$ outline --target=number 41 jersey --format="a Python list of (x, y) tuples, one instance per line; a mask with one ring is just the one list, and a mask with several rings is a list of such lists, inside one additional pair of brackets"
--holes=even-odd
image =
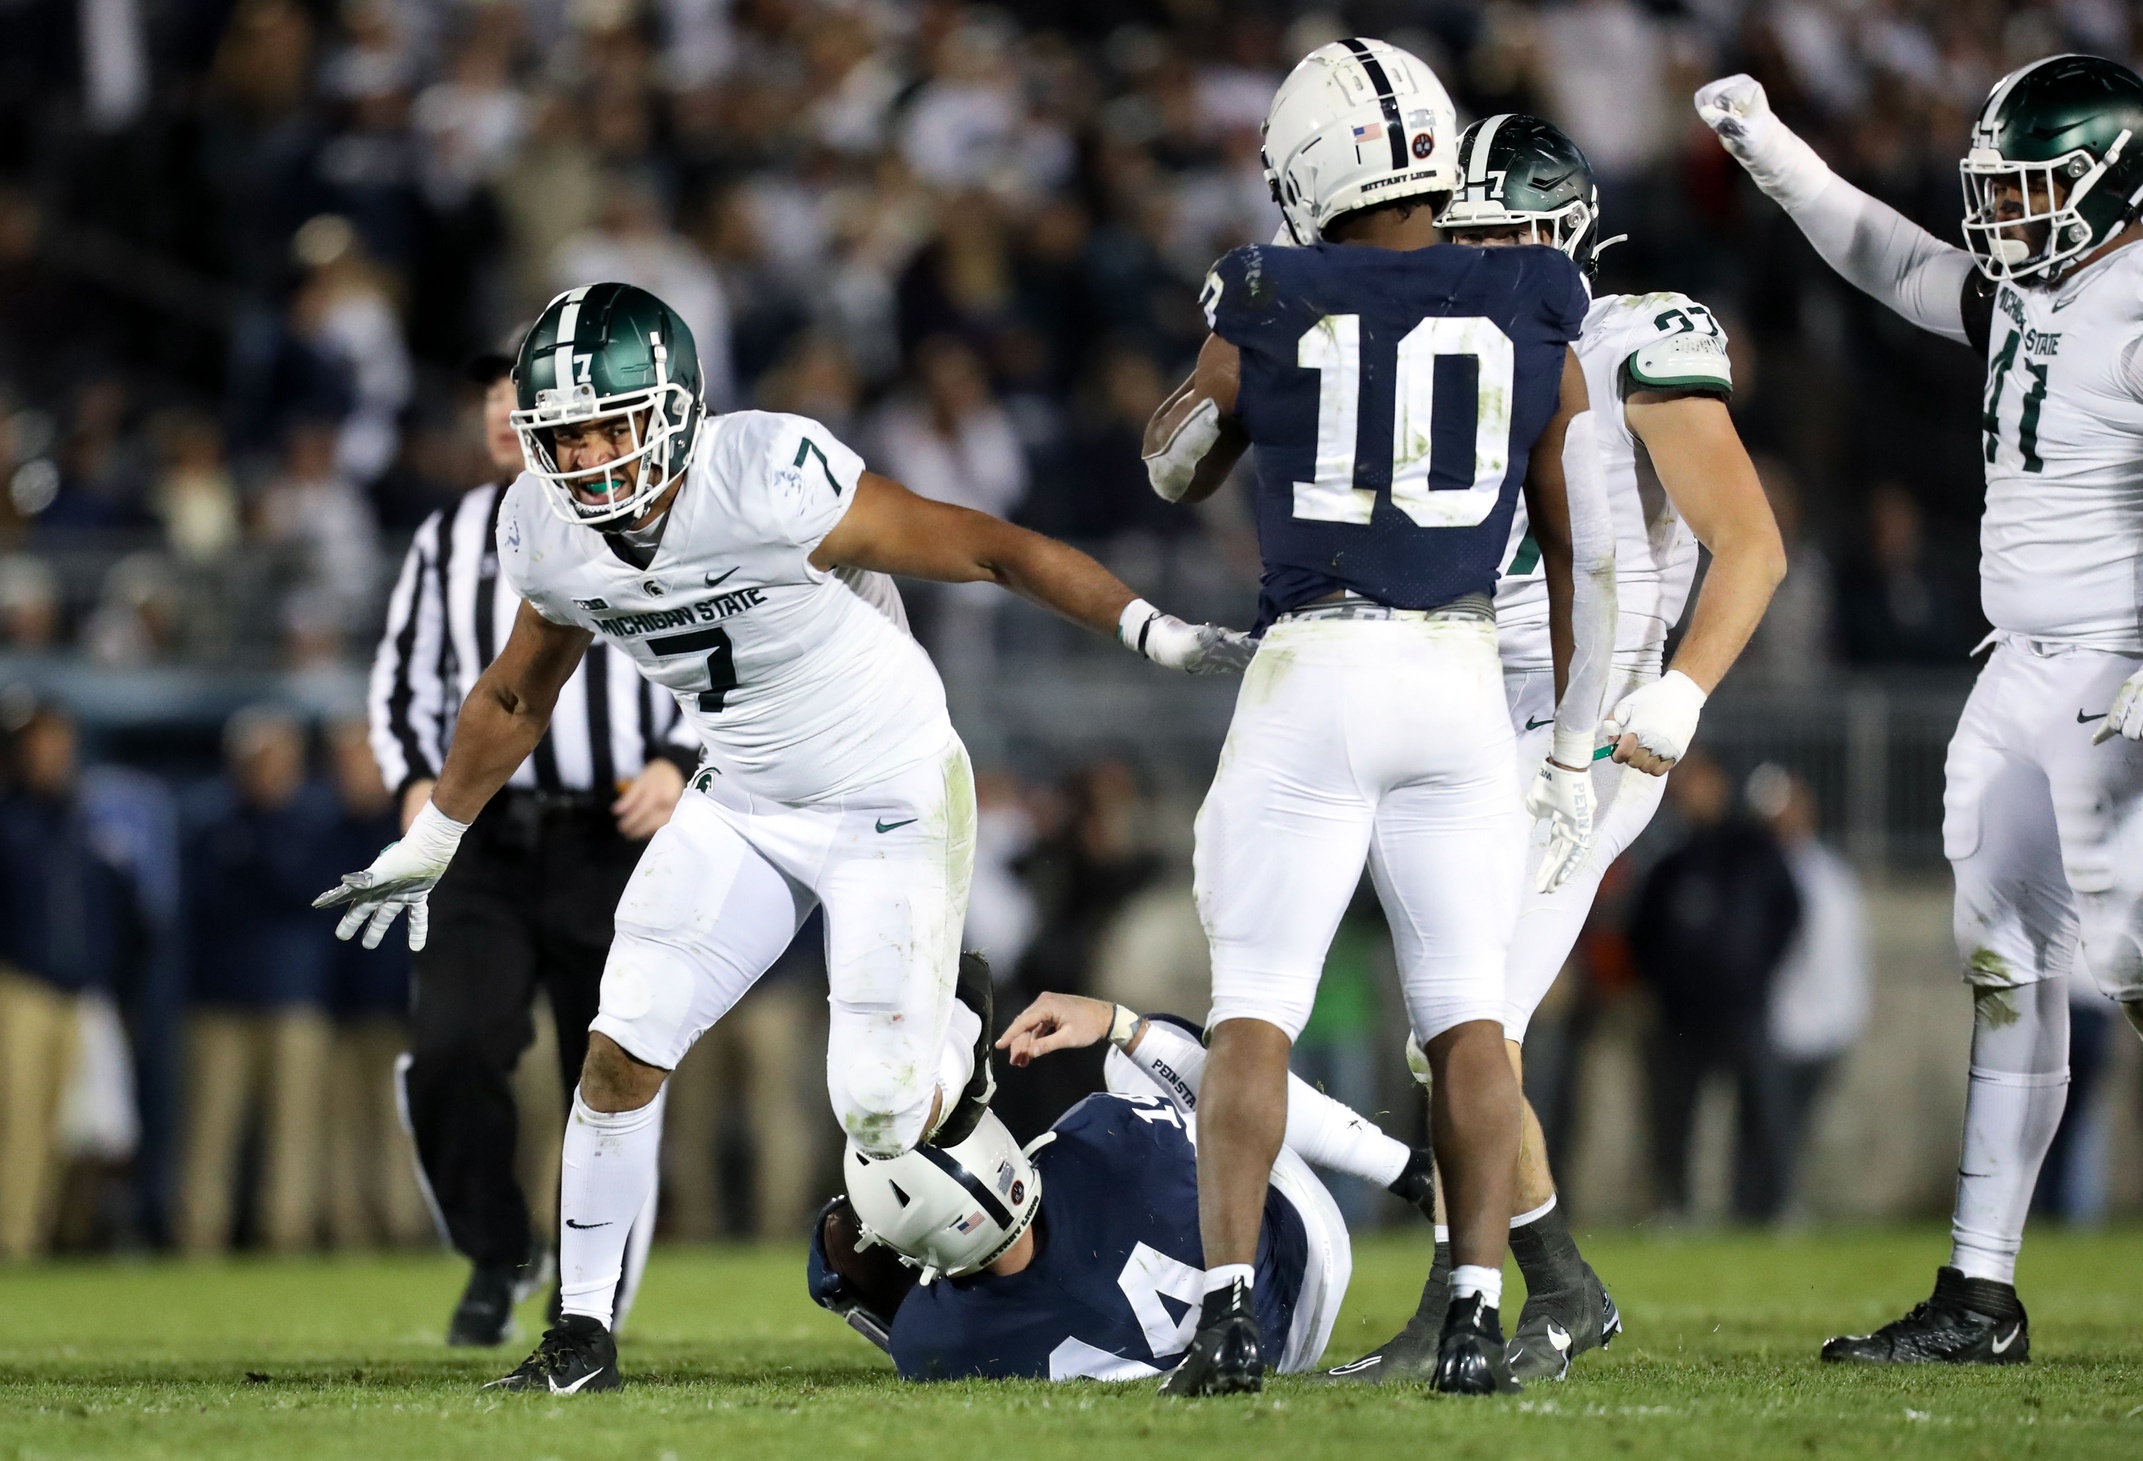
[(1439, 245), (1410, 251), (1328, 243), (1302, 248), (1251, 245), (1231, 251), (1210, 272), (1202, 299), (1210, 328), (1242, 352), (1237, 414), (1256, 448), (1256, 514), (1264, 567), (1260, 622), (1342, 589), (1399, 608), (1432, 609), (1468, 594), (1492, 594), (1515, 503), (1534, 443), (1557, 409), (1566, 346), (1578, 338), (1589, 301), (1580, 274), (1568, 256), (1547, 247)]
[(744, 410), (707, 420), (660, 542), (645, 568), (628, 563), (592, 528), (564, 521), (541, 494), (557, 490), (525, 472), (505, 495), (497, 531), (501, 577), (548, 621), (588, 628), (631, 656), (645, 678), (671, 691), (707, 749), (707, 763), (739, 791), (787, 804), (816, 801), (851, 793), (943, 751), (952, 735), (941, 682), (927, 655), (906, 629), (897, 593), (883, 575), (816, 569), (808, 557), (847, 512), (865, 464), (821, 424), (800, 416)]

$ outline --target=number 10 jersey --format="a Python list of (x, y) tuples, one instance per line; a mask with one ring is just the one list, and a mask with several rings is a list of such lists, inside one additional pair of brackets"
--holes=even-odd
[(1564, 254), (1546, 247), (1441, 244), (1410, 251), (1327, 243), (1305, 248), (1246, 245), (1221, 258), (1207, 278), (1203, 301), (1210, 328), (1242, 352), (1237, 414), (1256, 447), (1256, 517), (1264, 566), (1259, 623), (1342, 589), (1398, 608), (1433, 609), (1468, 594), (1491, 594), (1532, 446), (1557, 409), (1566, 346), (1579, 337), (1589, 300), (1577, 268)]
[(707, 420), (655, 555), (644, 569), (624, 561), (595, 529), (563, 521), (541, 494), (554, 490), (526, 472), (509, 490), (497, 530), (501, 577), (548, 621), (590, 629), (630, 655), (645, 678), (671, 691), (707, 749), (707, 762), (733, 790), (783, 803), (807, 803), (852, 793), (942, 752), (952, 734), (941, 681), (924, 650), (907, 631), (896, 589), (883, 575), (814, 568), (808, 557), (847, 512), (865, 464), (821, 424), (794, 415), (743, 410)]

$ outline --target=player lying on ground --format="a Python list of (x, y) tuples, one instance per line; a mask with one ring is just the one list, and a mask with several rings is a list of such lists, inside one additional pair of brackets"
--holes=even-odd
[(1761, 85), (1744, 75), (1713, 82), (1696, 93), (1697, 113), (1838, 272), (1913, 323), (1985, 354), (1982, 603), (1994, 645), (1947, 752), (1943, 841), (1955, 878), (1954, 936), (1976, 1007), (1950, 1263), (1938, 1269), (1931, 1299), (1871, 1335), (1834, 1337), (1822, 1351), (1830, 1361), (2018, 1363), (2029, 1357), (2028, 1320), (2014, 1288), (2014, 1267), (2039, 1170), (2060, 1122), (2068, 1087), (2069, 978), (2080, 966), (2143, 1032), (2143, 548), (2143, 252), (2136, 211), (2143, 200), (2143, 78), (2113, 61), (2075, 55), (2041, 59), (2002, 78), (1978, 115), (1963, 162), (1965, 251), (1942, 242), (1840, 178), (1770, 110)]
[[(1681, 294), (1595, 297), (1575, 349), (1586, 376), (1614, 528), (1617, 626), (1606, 698), (1612, 757), (1593, 760), (1594, 842), (1586, 862), (1555, 890), (1526, 885), (1506, 965), (1503, 1032), (1515, 1070), (1530, 1019), (1571, 954), (1606, 869), (1648, 825), (1661, 802), (1665, 773), (1688, 748), (1702, 705), (1747, 643), (1786, 567), (1782, 543), (1767, 501), (1726, 408), (1732, 383), (1724, 333), (1709, 309)], [(1438, 221), (1452, 242), (1494, 246), (1542, 244), (1563, 250), (1592, 282), (1602, 233), (1597, 187), (1584, 153), (1550, 122), (1505, 113), (1473, 124), (1459, 144), (1462, 188)], [(1576, 1355), (1606, 1343), (1621, 1327), (1612, 1299), (1577, 1249), (1559, 1205), (1538, 1120), (1527, 1104), (1510, 1242), (1528, 1290), (1508, 1351), (1515, 1378), (1560, 1378)], [(1522, 502), (1514, 518), (1495, 603), (1507, 705), (1523, 777), (1549, 753), (1556, 709), (1547, 587)], [(1363, 1380), (1426, 1377), (1434, 1364), (1452, 1260), (1443, 1241), (1417, 1313), (1398, 1338), (1334, 1375)], [(1701, 541), (1713, 559), (1672, 667), (1661, 673), (1663, 646), (1688, 599)], [(1535, 867), (1550, 849), (1536, 837), (1528, 855)]]
[[(965, 1143), (875, 1161), (851, 1145), (843, 1161), (847, 1193), (823, 1208), (814, 1229), (809, 1267), (811, 1296), (891, 1354), (903, 1378), (1138, 1379), (1173, 1368), (1191, 1342), (1205, 1288), (1198, 1220), (1196, 1108), (1206, 1057), (1194, 1025), (1080, 997), (1045, 993), (1016, 1018), (998, 1043), (1018, 1066), (1049, 1052), (1111, 1043), (1103, 1067), (1108, 1091), (1080, 1102), (1024, 1153), (992, 1113)], [(1363, 1177), (1430, 1210), (1428, 1157), (1377, 1130), (1367, 1119), (1290, 1076), (1284, 1147), (1273, 1164), (1257, 1254), (1256, 1315), (1263, 1347), (1286, 1373), (1311, 1369), (1325, 1349), (1351, 1274), (1351, 1250), (1343, 1219), (1310, 1165)]]
[[(1592, 831), (1590, 767), (1614, 634), (1614, 550), (1584, 372), (1574, 351), (1589, 302), (1577, 265), (1552, 248), (1487, 250), (1443, 245), (1436, 220), (1458, 186), (1456, 117), (1440, 83), (1419, 59), (1380, 42), (1347, 39), (1312, 52), (1281, 85), (1264, 129), (1267, 169), (1296, 247), (1247, 246), (1222, 258), (1204, 288), (1210, 335), (1192, 378), (1157, 411), (1147, 433), (1149, 476), (1161, 496), (1188, 501), (1213, 491), (1253, 441), (1266, 626), (1197, 827), (1196, 892), (1212, 951), (1211, 1066), (1199, 1155), (1203, 1245), (1212, 1286), (1197, 1342), (1166, 1388), (1171, 1395), (1254, 1390), (1261, 1384), (1253, 1268), (1269, 1165), (1283, 1140), (1290, 1043), (1308, 1018), (1329, 943), (1367, 862), (1392, 931), (1411, 1023), (1435, 1070), (1430, 1119), (1451, 1221), (1452, 1279), (1431, 1383), (1468, 1394), (1512, 1388), (1498, 1313), (1523, 1107), (1503, 1037), (1505, 965), (1526, 870), (1519, 798), (1551, 824), (1538, 884), (1555, 887), (1582, 864)], [(1550, 754), (1518, 781), (1491, 600), (1520, 490), (1542, 559), (1559, 696)]]
[(979, 513), (926, 500), (874, 472), (817, 421), (749, 410), (705, 420), (693, 340), (673, 310), (636, 287), (598, 283), (559, 295), (532, 326), (514, 369), (527, 470), (500, 500), (499, 573), (523, 602), (508, 643), (463, 704), (440, 780), (403, 839), (319, 901), (351, 906), (337, 933), (376, 941), (406, 908), (413, 947), (424, 940), (425, 902), (469, 823), (541, 739), (560, 688), (598, 633), (676, 696), (707, 750), (691, 789), (642, 857), (623, 895), (562, 1155), (561, 1319), (505, 1388), (608, 1389), (619, 1383), (608, 1320), (626, 1235), (655, 1177), (659, 1095), (669, 1070), (783, 952), (815, 905), (825, 905), (831, 1014), (827, 1082), (834, 1113), (861, 1151), (892, 1158), (939, 1132), (970, 1083), (987, 1024), (953, 997), (976, 833), (973, 779), (933, 665), (909, 632), (889, 572), (942, 581), (993, 581), (1170, 666), (1193, 671), (1238, 670), (1249, 654), (1241, 634), (1162, 616), (1084, 553)]

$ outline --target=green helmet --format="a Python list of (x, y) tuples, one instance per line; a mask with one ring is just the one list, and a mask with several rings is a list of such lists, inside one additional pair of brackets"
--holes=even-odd
[[(566, 520), (588, 526), (635, 517), (687, 468), (704, 414), (702, 379), (692, 334), (677, 313), (651, 293), (631, 285), (609, 282), (578, 286), (549, 302), (522, 342), (513, 371), (518, 407), (511, 416), (529, 470), (552, 486), (551, 505)], [(551, 440), (557, 427), (615, 416), (627, 416), (632, 429), (631, 449), (592, 469), (560, 470)], [(621, 470), (634, 461), (642, 464), (629, 481)]]
[(1508, 113), (1489, 116), (1469, 126), (1460, 139), (1457, 161), (1462, 183), (1452, 202), (1437, 220), (1446, 233), (1528, 226), (1528, 241), (1556, 247), (1570, 256), (1589, 277), (1594, 271), (1597, 252), (1618, 239), (1598, 240), (1599, 200), (1593, 173), (1580, 147), (1552, 123), (1534, 116)]
[(2069, 54), (2041, 59), (2008, 74), (1993, 89), (1973, 128), (1969, 153), (1959, 164), (1966, 202), (1963, 234), (1982, 271), (1990, 280), (2054, 279), (2073, 260), (2101, 245), (2135, 216), (2143, 196), (2143, 80), (2127, 67), (2099, 57)]

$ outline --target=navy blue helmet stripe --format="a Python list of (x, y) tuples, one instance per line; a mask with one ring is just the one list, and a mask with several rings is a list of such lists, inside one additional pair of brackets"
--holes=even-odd
[(1385, 119), (1391, 154), (1391, 164), (1394, 171), (1406, 171), (1408, 167), (1407, 147), (1402, 128), (1400, 114), (1392, 86), (1386, 72), (1365, 43), (1358, 38), (1345, 38), (1343, 42), (1362, 66), (1378, 96)]

